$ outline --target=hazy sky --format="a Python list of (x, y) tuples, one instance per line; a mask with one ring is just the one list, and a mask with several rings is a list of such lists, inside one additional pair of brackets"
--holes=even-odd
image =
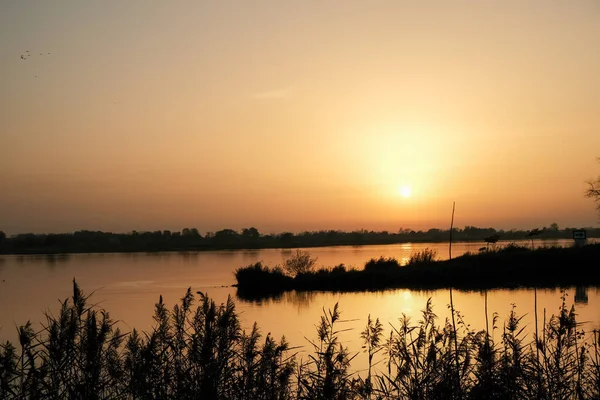
[[(264, 232), (328, 229), (382, 229), (448, 227), (452, 205), (456, 201), (456, 225), (493, 226), (499, 228), (531, 228), (556, 222), (561, 226), (594, 226), (598, 221), (592, 201), (583, 197), (587, 181), (600, 175), (600, 134), (600, 0), (563, 1), (447, 1), (308, 1), (43, 1), (0, 1), (0, 230), (7, 232), (60, 232), (85, 229), (117, 231), (198, 228), (201, 232), (253, 226)], [(401, 187), (411, 187), (412, 195), (406, 198), (399, 195)]]

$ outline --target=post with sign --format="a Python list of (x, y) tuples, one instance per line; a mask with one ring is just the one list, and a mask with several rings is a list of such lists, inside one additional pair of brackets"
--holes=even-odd
[(575, 246), (578, 247), (585, 245), (587, 242), (587, 235), (586, 230), (582, 229), (577, 229), (579, 230), (573, 230), (573, 238), (575, 242)]

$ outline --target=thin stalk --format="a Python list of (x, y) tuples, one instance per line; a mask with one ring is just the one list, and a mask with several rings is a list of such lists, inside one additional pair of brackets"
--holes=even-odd
[(579, 354), (579, 350), (577, 328), (577, 324), (575, 324), (574, 329), (574, 341), (575, 353), (577, 369), (577, 380), (575, 384), (575, 393), (577, 393), (579, 399), (580, 397), (581, 399), (581, 383), (582, 373), (581, 360)]
[[(547, 320), (546, 315), (546, 308), (544, 308), (544, 326), (545, 328), (547, 323), (546, 318)], [(544, 329), (543, 334), (543, 339), (545, 345), (546, 342), (546, 335), (545, 333), (546, 329)]]
[[(460, 382), (459, 372), (460, 370), (459, 365), (458, 352), (458, 348), (457, 333), (455, 319), (455, 313), (453, 301), (453, 293), (452, 286), (450, 286), (450, 300), (452, 319), (452, 323), (454, 335), (454, 348), (455, 352), (456, 372), (456, 386), (458, 389)], [(455, 210), (455, 202), (453, 202), (453, 206), (452, 213), (450, 229), (449, 248), (449, 259), (452, 260), (452, 237), (453, 225)]]
[(452, 216), (451, 221), (450, 229), (449, 246), (449, 258), (451, 261), (452, 257), (452, 241), (453, 225), (455, 209), (455, 202), (453, 202)]
[(595, 378), (596, 380), (597, 392), (600, 392), (600, 383), (598, 379), (599, 358), (598, 357), (598, 341), (599, 331), (597, 330), (593, 330), (594, 340), (594, 346), (595, 362), (596, 360), (594, 367), (596, 370)]
[(485, 313), (486, 329), (486, 333), (489, 338), (489, 330), (488, 311), (488, 294), (486, 289), (485, 291)]
[(596, 365), (599, 365), (598, 350), (598, 338), (600, 331), (596, 330), (593, 331), (594, 337), (594, 343), (595, 355)]
[(543, 349), (544, 363), (544, 367), (546, 372), (546, 376), (550, 376), (548, 369), (547, 347), (546, 336), (547, 325), (546, 312), (546, 308), (544, 308), (544, 313), (543, 328), (544, 326), (543, 333), (543, 345), (544, 343)]
[(539, 344), (538, 322), (537, 301), (537, 290), (534, 286), (534, 302), (535, 324), (535, 336), (536, 358), (537, 363), (536, 367), (538, 380), (538, 397), (541, 390), (541, 373), (540, 364), (539, 351), (539, 347), (538, 342)]
[(24, 394), (25, 367), (24, 362), (25, 364), (25, 348), (23, 344), (21, 346), (21, 366), (20, 386), (20, 390), (21, 394)]

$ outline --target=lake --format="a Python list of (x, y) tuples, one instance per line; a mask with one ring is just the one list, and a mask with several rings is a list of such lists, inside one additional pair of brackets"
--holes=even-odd
[[(381, 320), (388, 333), (390, 324), (398, 326), (398, 318), (405, 314), (416, 322), (429, 297), (441, 322), (449, 315), (449, 290), (421, 291), (398, 289), (374, 292), (340, 293), (311, 292), (307, 293), (288, 292), (278, 299), (248, 302), (237, 299), (233, 273), (237, 268), (260, 261), (272, 267), (292, 255), (293, 249), (267, 249), (262, 250), (213, 251), (180, 253), (121, 253), (58, 255), (0, 256), (0, 341), (16, 340), (16, 326), (31, 320), (39, 330), (45, 312), (58, 311), (60, 299), (65, 300), (72, 292), (72, 279), (76, 279), (86, 294), (93, 292), (92, 301), (110, 312), (112, 318), (118, 320), (122, 329), (150, 330), (152, 326), (153, 307), (161, 294), (170, 308), (183, 295), (188, 287), (207, 294), (218, 303), (226, 302), (227, 296), (233, 296), (244, 328), (249, 330), (255, 320), (263, 333), (271, 332), (275, 337), (285, 336), (292, 345), (308, 345), (306, 338), (316, 338), (315, 327), (324, 309), (332, 308), (338, 301), (344, 322), (340, 327), (350, 329), (339, 337), (353, 352), (360, 352), (360, 334), (368, 315)], [(362, 268), (369, 259), (383, 256), (406, 260), (412, 253), (427, 248), (435, 250), (440, 259), (448, 259), (448, 245), (444, 243), (408, 243), (391, 245), (303, 248), (318, 258), (317, 265), (332, 266), (340, 264)], [(533, 326), (534, 291), (529, 289), (487, 291), (490, 326), (493, 312), (498, 312), (500, 327), (514, 303), (519, 314), (525, 314), (524, 323)], [(599, 288), (566, 288), (568, 305), (576, 303), (578, 318), (586, 332), (600, 327)], [(485, 292), (464, 292), (454, 290), (454, 305), (473, 329), (485, 329)], [(545, 309), (548, 317), (557, 311), (561, 303), (561, 289), (541, 290), (537, 291), (539, 321), (543, 321)], [(469, 251), (475, 252), (486, 244), (479, 242), (453, 244), (453, 257)], [(571, 245), (571, 240), (536, 241), (536, 246)], [(366, 355), (360, 354), (353, 365), (364, 365)], [(501, 330), (494, 333), (499, 337)]]

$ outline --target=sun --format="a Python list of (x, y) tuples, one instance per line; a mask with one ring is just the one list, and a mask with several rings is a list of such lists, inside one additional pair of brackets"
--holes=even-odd
[(403, 186), (399, 188), (399, 193), (402, 197), (407, 198), (411, 196), (412, 192), (412, 191), (411, 187), (407, 186)]

